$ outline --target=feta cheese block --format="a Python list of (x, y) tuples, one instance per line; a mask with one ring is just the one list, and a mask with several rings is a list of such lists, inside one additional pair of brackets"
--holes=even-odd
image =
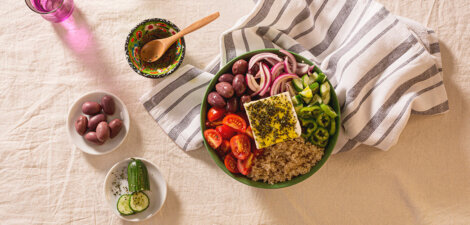
[(299, 122), (289, 94), (285, 92), (277, 95), (254, 101), (249, 102), (244, 104), (248, 117), (251, 128), (252, 129), (256, 145), (258, 149), (265, 148), (278, 143), (300, 137), (301, 133), (301, 127)]

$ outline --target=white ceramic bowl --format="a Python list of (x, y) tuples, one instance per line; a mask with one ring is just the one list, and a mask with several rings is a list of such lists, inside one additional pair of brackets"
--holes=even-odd
[[(117, 201), (121, 194), (130, 193), (125, 191), (128, 186), (127, 179), (127, 166), (131, 160), (131, 158), (126, 159), (117, 163), (111, 168), (106, 176), (104, 183), (104, 193), (106, 202), (114, 213), (123, 220), (134, 222), (142, 221), (148, 219), (157, 213), (163, 207), (167, 194), (167, 185), (164, 178), (156, 166), (149, 161), (141, 158), (133, 157), (136, 159), (140, 159), (147, 167), (150, 185), (150, 191), (145, 191), (145, 193), (149, 198), (150, 203), (148, 208), (142, 212), (136, 214), (125, 216), (121, 215), (117, 210)], [(119, 194), (114, 194), (116, 189), (116, 183), (120, 184), (120, 190), (124, 190)], [(122, 178), (119, 176), (122, 172), (125, 176)]]
[[(86, 153), (93, 155), (100, 155), (108, 153), (113, 151), (119, 147), (124, 141), (129, 131), (130, 125), (130, 120), (128, 111), (122, 100), (113, 94), (103, 91), (96, 91), (92, 92), (89, 92), (77, 99), (69, 110), (67, 121), (67, 131), (70, 139), (72, 143), (76, 145), (79, 149)], [(105, 95), (109, 95), (112, 96), (115, 102), (115, 113), (112, 115), (107, 115), (107, 121), (109, 122), (114, 119), (118, 118), (123, 121), (123, 127), (117, 136), (113, 138), (106, 141), (103, 145), (99, 145), (86, 141), (84, 137), (80, 135), (76, 132), (74, 124), (76, 120), (80, 115), (84, 115), (81, 110), (81, 107), (83, 103), (88, 101), (92, 101), (100, 103), (101, 98)]]

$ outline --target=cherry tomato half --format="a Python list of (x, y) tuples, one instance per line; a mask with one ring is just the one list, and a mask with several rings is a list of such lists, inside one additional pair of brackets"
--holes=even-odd
[(251, 145), (250, 140), (248, 136), (244, 134), (238, 134), (231, 138), (230, 143), (231, 149), (234, 156), (238, 159), (244, 160), (245, 159), (250, 155), (251, 151)]
[(223, 140), (221, 144), (216, 150), (216, 151), (221, 158), (224, 159), (225, 155), (226, 155), (231, 152), (230, 146), (230, 142), (227, 140)]
[(206, 129), (208, 130), (204, 131), (204, 136), (206, 140), (211, 147), (215, 149), (219, 147), (220, 146), (222, 142), (222, 138), (220, 134), (214, 129)]
[(223, 108), (217, 108), (213, 107), (211, 108), (210, 108), (207, 114), (207, 117), (210, 122), (212, 122), (218, 120), (218, 119), (222, 118), (225, 113), (225, 109)]
[(240, 173), (244, 175), (248, 175), (251, 171), (253, 159), (254, 158), (254, 154), (250, 153), (250, 155), (244, 160), (242, 160), (238, 159), (237, 163), (237, 167)]
[(247, 125), (245, 120), (241, 117), (235, 114), (228, 114), (223, 120), (223, 124), (235, 129), (236, 130), (240, 132), (245, 132)]
[(236, 134), (236, 130), (226, 125), (220, 125), (222, 126), (217, 126), (216, 129), (221, 135), (223, 139), (227, 139), (228, 140)]
[(237, 162), (235, 158), (231, 155), (229, 153), (226, 157), (225, 155), (224, 163), (226, 167), (230, 172), (235, 173), (239, 173), (237, 166)]

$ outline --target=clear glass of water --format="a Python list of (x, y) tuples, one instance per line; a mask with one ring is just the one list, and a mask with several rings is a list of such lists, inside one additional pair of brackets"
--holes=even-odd
[(54, 23), (58, 23), (63, 21), (70, 17), (73, 11), (74, 7), (73, 0), (25, 0), (26, 3), (31, 10), (39, 14), (44, 18), (49, 21)]

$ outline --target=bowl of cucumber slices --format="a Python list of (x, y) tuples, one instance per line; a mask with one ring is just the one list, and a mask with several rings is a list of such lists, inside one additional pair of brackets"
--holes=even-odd
[(115, 164), (109, 171), (105, 178), (104, 189), (105, 200), (115, 214), (119, 217), (124, 220), (135, 222), (146, 220), (156, 214), (162, 207), (166, 199), (167, 191), (167, 186), (164, 178), (156, 166), (149, 161), (141, 158), (129, 158)]

